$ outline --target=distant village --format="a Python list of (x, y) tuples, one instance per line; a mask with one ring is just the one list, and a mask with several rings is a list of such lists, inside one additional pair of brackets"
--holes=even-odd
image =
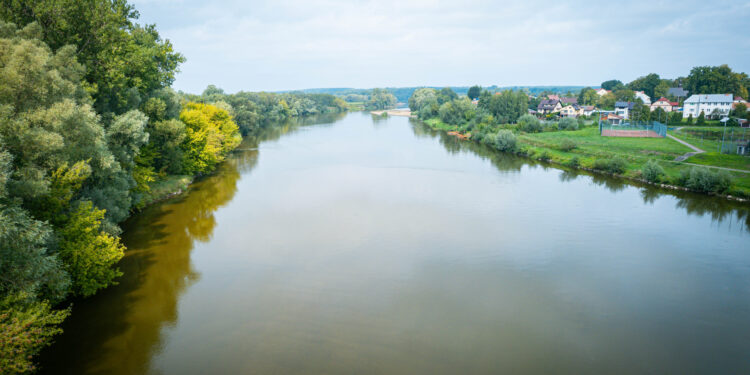
[[(634, 101), (615, 101), (613, 109), (598, 108), (594, 105), (580, 105), (578, 97), (569, 95), (549, 94), (543, 94), (539, 96), (530, 96), (531, 100), (539, 100), (536, 109), (529, 109), (529, 113), (541, 117), (587, 117), (599, 113), (602, 121), (606, 121), (613, 125), (618, 125), (633, 117), (635, 105), (642, 105), (647, 106), (651, 112), (659, 111), (668, 114), (676, 112), (681, 114), (682, 119), (696, 119), (702, 114), (708, 120), (728, 119), (729, 114), (740, 104), (750, 111), (744, 98), (730, 94), (691, 94), (681, 87), (673, 87), (668, 90), (667, 98), (663, 96), (654, 100), (643, 91), (634, 91)], [(612, 95), (612, 91), (601, 88), (593, 88), (598, 96)], [(750, 127), (746, 118), (737, 118), (738, 125), (744, 127)], [(651, 120), (659, 121), (657, 117)], [(667, 122), (666, 115), (663, 122)]]

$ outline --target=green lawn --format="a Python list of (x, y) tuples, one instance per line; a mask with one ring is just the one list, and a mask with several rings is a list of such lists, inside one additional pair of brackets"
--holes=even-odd
[(750, 171), (750, 157), (746, 156), (736, 155), (719, 154), (718, 152), (709, 152), (707, 153), (698, 154), (686, 160), (686, 162), (696, 164), (713, 166), (717, 166), (736, 169), (746, 170)]
[(750, 138), (750, 129), (746, 128), (728, 127), (725, 134), (723, 127), (686, 127), (679, 130), (669, 131), (670, 134), (708, 152), (718, 152), (721, 142), (723, 136), (727, 142), (735, 139), (742, 138), (746, 139)]
[(535, 147), (560, 149), (564, 141), (573, 142), (577, 147), (569, 153), (578, 154), (582, 156), (603, 157), (619, 156), (628, 159), (642, 159), (644, 163), (649, 159), (672, 160), (678, 156), (691, 151), (689, 148), (669, 138), (635, 138), (613, 137), (603, 137), (599, 135), (598, 127), (588, 127), (581, 130), (573, 131), (561, 131), (519, 135), (519, 139), (522, 143)]

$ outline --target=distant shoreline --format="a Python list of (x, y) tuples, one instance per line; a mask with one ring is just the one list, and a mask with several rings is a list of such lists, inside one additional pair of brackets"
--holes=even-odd
[(410, 109), (392, 109), (388, 110), (382, 110), (372, 111), (370, 112), (372, 115), (381, 116), (384, 114), (391, 116), (416, 117), (411, 114), (411, 113)]

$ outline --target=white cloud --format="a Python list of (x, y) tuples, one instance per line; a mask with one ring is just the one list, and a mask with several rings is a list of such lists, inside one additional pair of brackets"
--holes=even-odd
[(652, 71), (667, 76), (685, 75), (692, 65), (728, 63), (738, 70), (749, 70), (750, 52), (738, 45), (737, 36), (744, 34), (743, 20), (750, 14), (750, 6), (733, 2), (669, 1), (646, 1), (593, 4), (587, 1), (547, 2), (535, 0), (522, 2), (397, 0), (323, 1), (280, 0), (247, 2), (230, 0), (207, 2), (188, 0), (142, 0), (134, 2), (145, 22), (156, 23), (162, 35), (170, 39), (188, 59), (175, 85), (179, 89), (197, 92), (211, 82), (229, 90), (271, 90), (314, 87), (356, 87), (467, 84), (595, 84), (610, 78), (629, 80)]

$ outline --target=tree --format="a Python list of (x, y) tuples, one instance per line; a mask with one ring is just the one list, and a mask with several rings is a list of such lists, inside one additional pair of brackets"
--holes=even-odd
[(526, 132), (533, 133), (538, 132), (542, 130), (542, 126), (539, 120), (535, 116), (528, 114), (519, 117), (518, 124), (519, 128)]
[(476, 85), (471, 87), (470, 87), (467, 93), (467, 95), (470, 99), (475, 100), (473, 99), (478, 99), (480, 94), (482, 90), (481, 86)]
[(578, 97), (578, 105), (594, 105), (598, 102), (599, 96), (595, 90), (589, 87), (585, 87), (587, 88), (582, 89)]
[(628, 82), (627, 88), (634, 91), (642, 91), (650, 97), (654, 98), (656, 94), (655, 93), (655, 89), (661, 82), (659, 75), (654, 73), (652, 73), (645, 76), (640, 77), (629, 83)]
[(444, 87), (444, 88), (438, 91), (437, 96), (438, 104), (440, 105), (458, 98), (458, 96), (452, 89), (448, 87)]
[(174, 80), (177, 67), (184, 61), (184, 57), (173, 51), (170, 41), (161, 39), (154, 25), (140, 26), (132, 22), (139, 17), (137, 11), (125, 0), (33, 0), (29, 1), (5, 1), (0, 9), (0, 19), (20, 25), (26, 25), (34, 22), (42, 28), (39, 37), (54, 51), (73, 44), (76, 57), (85, 67), (86, 87), (92, 94), (98, 112), (104, 114), (111, 112), (118, 114), (137, 107), (143, 96), (156, 89), (169, 86)]
[(617, 99), (613, 93), (607, 93), (599, 98), (598, 101), (597, 106), (602, 109), (606, 110), (610, 110), (614, 109), (614, 106), (617, 100)]
[(602, 82), (601, 87), (606, 90), (614, 91), (620, 89), (625, 88), (624, 84), (621, 81), (617, 80), (607, 80), (609, 81)]
[(374, 88), (366, 105), (366, 109), (372, 109), (377, 110), (391, 108), (395, 106), (397, 102), (397, 100), (395, 96), (386, 90), (384, 89)]
[(703, 111), (702, 110), (698, 117), (696, 123), (696, 125), (701, 126), (705, 125), (705, 115)]
[(563, 117), (558, 123), (558, 128), (561, 130), (577, 130), (578, 128), (578, 123), (575, 118), (569, 117)]
[(185, 125), (185, 138), (181, 146), (183, 153), (183, 166), (185, 171), (189, 173), (205, 173), (211, 171), (219, 162), (223, 161), (227, 154), (239, 145), (241, 139), (238, 128), (227, 111), (212, 105), (203, 104), (191, 102), (186, 105), (180, 115), (180, 119)]
[(729, 93), (743, 97), (747, 97), (748, 93), (748, 76), (744, 73), (734, 73), (728, 65), (722, 65), (720, 66), (706, 66), (694, 67), (688, 76), (685, 80), (684, 86), (690, 93), (699, 94), (720, 94)]
[(523, 115), (528, 113), (528, 97), (523, 91), (517, 91), (507, 90), (494, 95), (488, 94), (480, 95), (478, 107), (490, 113), (499, 123), (514, 123)]
[(681, 123), (683, 118), (682, 113), (675, 111), (671, 113), (670, 118), (670, 124), (679, 124)]
[(122, 257), (124, 253), (124, 247), (120, 242), (119, 238), (112, 236), (102, 230), (102, 221), (104, 217), (104, 211), (95, 208), (91, 202), (85, 201), (80, 203), (70, 214), (68, 220), (60, 231), (60, 237), (59, 254), (72, 280), (73, 291), (76, 295), (86, 296), (92, 295), (98, 290), (106, 287), (114, 283), (114, 279), (123, 274), (113, 267)]
[(732, 111), (732, 116), (740, 118), (745, 118), (747, 115), (747, 108), (746, 104), (742, 103), (736, 103)]

